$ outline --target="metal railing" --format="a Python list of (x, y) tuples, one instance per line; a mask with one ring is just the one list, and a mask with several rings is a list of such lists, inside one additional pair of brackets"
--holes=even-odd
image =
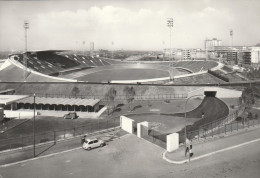
[[(195, 142), (205, 141), (212, 138), (227, 135), (245, 128), (255, 127), (259, 127), (260, 125), (260, 119), (259, 117), (257, 118), (250, 119), (248, 118), (242, 119), (241, 121), (235, 120), (229, 123), (228, 123), (221, 125), (221, 122), (217, 123), (210, 125), (209, 125), (206, 127), (201, 128), (197, 130), (193, 131), (187, 133), (187, 139), (188, 139), (194, 143)], [(179, 139), (180, 144), (184, 144), (185, 142), (185, 134), (183, 133), (179, 135), (180, 141)]]
[[(136, 100), (156, 100), (173, 99), (183, 99), (187, 97), (187, 94), (152, 94), (150, 95), (135, 95), (134, 98)], [(56, 94), (52, 94), (36, 93), (36, 97), (42, 97), (59, 98), (72, 98), (89, 99), (100, 99), (104, 101), (106, 101), (106, 100), (104, 95), (74, 95)], [(116, 95), (116, 96), (114, 100), (122, 101), (120, 100), (126, 100), (126, 95)], [(18, 93), (21, 94), (29, 95), (33, 96), (33, 93)]]
[[(88, 124), (78, 127), (71, 128), (67, 129), (55, 130), (46, 132), (36, 133), (35, 136), (35, 144), (38, 144), (46, 142), (54, 142), (54, 143), (58, 140), (63, 140), (70, 139), (72, 138), (80, 135), (93, 133), (101, 130), (118, 127), (119, 125), (119, 121), (115, 119), (110, 119), (112, 120), (101, 120), (100, 122), (92, 124)], [(8, 137), (8, 131), (0, 135), (0, 151), (17, 148), (20, 147), (25, 147), (29, 145), (33, 145), (33, 137), (32, 133), (29, 135), (20, 137), (12, 138), (5, 138)]]

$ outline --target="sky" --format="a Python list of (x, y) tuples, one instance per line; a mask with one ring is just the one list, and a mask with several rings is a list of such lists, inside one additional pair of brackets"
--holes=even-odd
[[(221, 40), (223, 45), (231, 45), (230, 29), (233, 29), (233, 45), (255, 45), (260, 42), (260, 0), (148, 0), (112, 0), (64, 1), (60, 0), (54, 1), (45, 1), (41, 0), (37, 1), (0, 1), (0, 50), (24, 50), (25, 38), (25, 32), (23, 26), (24, 20), (28, 20), (30, 27), (27, 32), (28, 40), (28, 50), (49, 50), (47, 49), (60, 50), (66, 49), (73, 50), (89, 50), (90, 46), (90, 42), (94, 42), (95, 50), (103, 49), (114, 50), (161, 50), (165, 48), (204, 48), (204, 40), (207, 38), (217, 38)], [(171, 31), (167, 26), (167, 18), (174, 18), (174, 25)]]

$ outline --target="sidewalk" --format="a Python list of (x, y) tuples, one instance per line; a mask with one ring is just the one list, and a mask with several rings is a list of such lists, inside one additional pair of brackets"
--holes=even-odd
[[(201, 143), (193, 144), (193, 148), (192, 150), (194, 154), (192, 158), (191, 157), (191, 161), (195, 161), (195, 160), (204, 158), (213, 154), (217, 154), (220, 152), (228, 150), (234, 149), (237, 147), (252, 143), (258, 141), (260, 141), (260, 129), (259, 127), (255, 127), (250, 129), (245, 129), (242, 131), (236, 133), (236, 134), (226, 137), (213, 140)], [(170, 152), (165, 152), (163, 155), (163, 159), (164, 159), (170, 163), (177, 164), (182, 164), (188, 162), (189, 160), (188, 153), (186, 158), (185, 156), (185, 152), (184, 145), (177, 150), (173, 152), (169, 153)]]

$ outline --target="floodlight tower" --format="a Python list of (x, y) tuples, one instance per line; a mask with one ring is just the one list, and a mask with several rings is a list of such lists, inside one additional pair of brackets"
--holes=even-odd
[(29, 23), (26, 19), (24, 22), (24, 26), (23, 26), (25, 30), (25, 54), (23, 58), (24, 66), (25, 70), (24, 68), (24, 82), (26, 78), (27, 63), (27, 31), (29, 28)]
[[(169, 27), (170, 31), (170, 51), (169, 49), (170, 53), (170, 59), (171, 61), (172, 53), (172, 48), (171, 44), (172, 40), (171, 38), (172, 34), (171, 36), (173, 25), (173, 18), (168, 18), (167, 21), (167, 27)], [(172, 79), (172, 64), (170, 60), (169, 67), (169, 75), (171, 81)]]
[(114, 50), (113, 47), (114, 43), (113, 40), (111, 44), (112, 46), (112, 60), (114, 57), (114, 53), (113, 55)]
[(83, 57), (85, 53), (85, 41), (82, 42), (83, 46)]
[(230, 32), (231, 42), (231, 60), (233, 60), (233, 30), (231, 28)]

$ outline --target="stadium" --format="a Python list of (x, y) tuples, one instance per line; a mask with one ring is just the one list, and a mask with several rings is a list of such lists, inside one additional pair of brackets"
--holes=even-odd
[[(240, 107), (238, 100), (241, 96), (241, 91), (233, 90), (227, 88), (211, 87), (206, 88), (202, 85), (209, 84), (218, 85), (227, 83), (231, 81), (244, 81), (238, 75), (234, 75), (232, 69), (217, 61), (211, 60), (187, 60), (165, 61), (119, 60), (108, 58), (78, 54), (73, 54), (69, 51), (59, 50), (49, 50), (45, 51), (29, 51), (25, 53), (11, 54), (0, 66), (1, 85), (2, 95), (11, 93), (21, 97), (15, 98), (9, 102), (2, 102), (6, 116), (12, 118), (19, 117), (33, 117), (33, 108), (37, 113), (38, 123), (43, 122), (42, 128), (37, 129), (37, 132), (49, 132), (49, 130), (68, 129), (67, 134), (55, 134), (59, 137), (71, 137), (82, 133), (109, 127), (123, 124), (119, 117), (123, 115), (132, 119), (136, 122), (132, 128), (137, 132), (137, 123), (146, 121), (151, 122), (147, 129), (151, 134), (151, 128), (154, 128), (153, 135), (160, 140), (155, 143), (166, 149), (166, 136), (177, 131), (180, 135), (180, 143), (184, 143), (184, 123), (188, 124), (187, 130), (190, 134), (189, 139), (197, 138), (200, 134), (207, 135), (207, 132), (200, 133), (202, 128), (207, 128), (210, 124), (215, 123), (215, 127), (211, 126), (211, 130), (220, 125), (229, 117), (238, 111)], [(74, 129), (58, 118), (62, 117), (69, 112), (76, 112), (82, 120), (68, 121), (74, 124)], [(130, 102), (128, 102), (129, 96), (125, 91), (126, 85), (134, 85), (134, 93)], [(95, 123), (101, 117), (103, 124), (98, 121), (98, 128), (81, 128), (82, 124)], [(15, 135), (22, 130), (28, 130), (32, 122), (23, 128), (23, 124), (12, 131)], [(43, 138), (39, 138), (38, 142), (48, 141), (53, 137), (53, 133), (46, 133)], [(186, 109), (185, 101), (194, 96), (199, 96), (192, 99)], [(117, 93), (111, 98), (108, 92), (112, 89)], [(188, 121), (184, 122), (184, 103)], [(203, 112), (208, 120), (200, 120)], [(227, 123), (231, 122), (236, 118), (232, 117)], [(25, 143), (15, 143), (15, 147)], [(197, 136), (191, 133), (198, 130)], [(184, 86), (192, 83), (196, 86)], [(50, 117), (57, 117), (56, 121)], [(59, 123), (59, 127), (54, 123)], [(74, 131), (80, 127), (79, 131)]]
[[(170, 72), (173, 78), (181, 78), (189, 76), (193, 76), (204, 73), (210, 69), (215, 70), (220, 69), (224, 66), (222, 64), (214, 61), (196, 60), (190, 61), (176, 61), (172, 62), (166, 61), (161, 62), (157, 61), (150, 62), (148, 61), (144, 62), (140, 61), (123, 61), (97, 57), (72, 54), (68, 55), (60, 54), (58, 53), (64, 53), (64, 51), (35, 51), (33, 52), (29, 52), (22, 54), (14, 54), (10, 55), (1, 68), (2, 76), (2, 81), (45, 81), (49, 79), (51, 81), (70, 81), (101, 82), (105, 83), (109, 82), (120, 83), (152, 82), (165, 81), (169, 80), (169, 64), (171, 64), (172, 71)], [(26, 76), (22, 76), (18, 73), (25, 73)], [(13, 73), (11, 77), (8, 72)], [(8, 78), (3, 77), (8, 75)], [(16, 70), (16, 73), (12, 72)]]

